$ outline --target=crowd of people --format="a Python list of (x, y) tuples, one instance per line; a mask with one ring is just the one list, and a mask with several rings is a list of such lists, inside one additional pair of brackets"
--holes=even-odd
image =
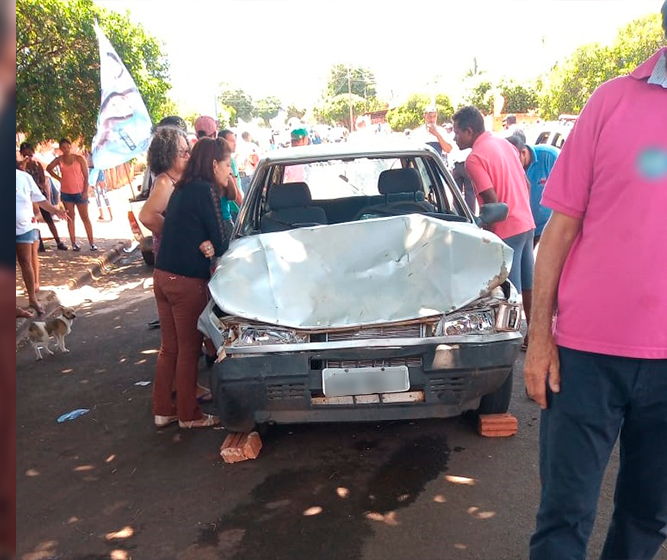
[[(109, 222), (114, 219), (107, 191), (106, 171), (94, 167), (90, 153), (86, 151), (82, 154), (75, 149), (69, 139), (62, 137), (56, 150), (37, 152), (34, 144), (25, 141), (20, 144), (16, 162), (17, 170), (26, 173), (43, 198), (37, 201), (33, 195), (30, 205), (32, 214), (29, 224), (19, 222), (19, 215), (24, 219), (28, 191), (24, 188), (21, 195), (17, 178), (16, 223), (16, 253), (29, 301), (29, 309), (17, 308), (17, 317), (31, 317), (35, 311), (40, 316), (43, 310), (36, 296), (40, 289), (39, 267), (39, 254), (48, 250), (39, 228), (39, 222), (46, 223), (58, 251), (81, 251), (76, 234), (76, 219), (77, 213), (84, 227), (90, 251), (98, 251), (93, 234), (93, 229), (88, 208), (90, 192), (94, 194), (99, 214), (98, 221), (106, 221), (103, 208), (107, 210)], [(66, 223), (70, 246), (63, 241), (56, 222), (59, 218)], [(34, 238), (31, 260), (26, 258), (27, 237)], [(46, 201), (50, 207), (43, 205), (41, 201)]]

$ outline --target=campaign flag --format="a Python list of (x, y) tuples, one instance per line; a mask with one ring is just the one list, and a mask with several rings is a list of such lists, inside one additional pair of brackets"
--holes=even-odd
[(101, 86), (101, 102), (97, 125), (97, 130), (92, 145), (93, 166), (98, 169), (109, 169), (125, 163), (148, 149), (152, 125), (147, 109), (133, 79), (115, 50), (98, 25), (95, 25), (95, 32), (99, 41)]

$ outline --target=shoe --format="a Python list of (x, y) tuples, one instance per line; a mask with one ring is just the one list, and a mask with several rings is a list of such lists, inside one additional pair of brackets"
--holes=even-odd
[(178, 416), (168, 416), (154, 415), (154, 422), (156, 427), (164, 427), (170, 424), (174, 423), (178, 421)]
[(64, 243), (60, 242), (57, 245), (57, 247), (59, 250), (66, 251), (68, 250), (68, 248)]
[(45, 248), (44, 244), (40, 244), (38, 249), (39, 250), (37, 251), (41, 253), (46, 252), (46, 248)]
[(73, 251), (78, 252), (82, 249), (81, 248), (78, 244), (74, 243), (72, 246)]
[(218, 417), (212, 415), (204, 414), (201, 419), (190, 421), (179, 421), (179, 427), (183, 429), (188, 429), (204, 427), (212, 427), (220, 425), (220, 421)]
[(91, 244), (90, 249), (90, 251), (98, 251), (98, 248), (95, 244)]
[(213, 400), (212, 394), (210, 389), (206, 389), (204, 393), (203, 393), (197, 397), (197, 402), (200, 404), (204, 404), (211, 403)]

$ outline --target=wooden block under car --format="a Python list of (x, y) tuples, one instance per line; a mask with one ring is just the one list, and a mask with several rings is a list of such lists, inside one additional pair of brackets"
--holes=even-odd
[(254, 431), (249, 433), (232, 433), (227, 436), (222, 445), (220, 453), (223, 459), (227, 463), (234, 463), (257, 458), (262, 447), (261, 439), (258, 433)]
[(518, 429), (518, 421), (516, 417), (508, 413), (496, 414), (480, 415), (478, 422), (478, 430), (479, 434), (485, 437), (507, 437), (515, 435)]

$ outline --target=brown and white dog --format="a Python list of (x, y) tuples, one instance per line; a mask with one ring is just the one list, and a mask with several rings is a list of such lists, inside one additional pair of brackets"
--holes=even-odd
[(42, 356), (40, 350), (40, 346), (50, 355), (54, 354), (49, 345), (50, 337), (55, 337), (57, 348), (64, 353), (69, 353), (69, 351), (65, 346), (65, 336), (70, 334), (73, 322), (76, 315), (73, 309), (68, 307), (62, 307), (61, 311), (61, 315), (49, 321), (36, 321), (31, 324), (28, 330), (28, 336), (31, 344), (35, 351), (37, 360), (41, 360)]

